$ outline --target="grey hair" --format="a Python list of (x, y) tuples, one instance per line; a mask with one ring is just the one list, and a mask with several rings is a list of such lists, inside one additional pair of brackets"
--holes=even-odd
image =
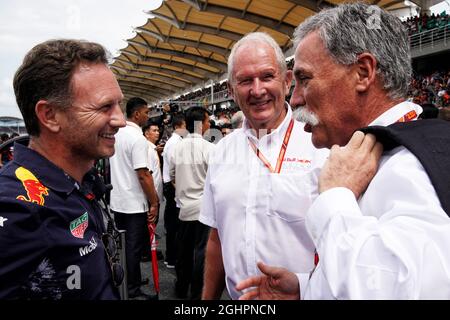
[(381, 78), (384, 88), (392, 99), (404, 98), (406, 96), (412, 72), (408, 35), (399, 18), (375, 6), (362, 3), (354, 3), (352, 4), (343, 4), (333, 8), (326, 9), (307, 19), (297, 27), (294, 33), (294, 48), (296, 48), (302, 39), (312, 32), (318, 31), (319, 35), (332, 58), (338, 63), (345, 65), (350, 65), (356, 62), (359, 54), (366, 52), (371, 54), (377, 59), (377, 73)]
[(242, 111), (240, 110), (233, 115), (231, 119), (231, 124), (233, 129), (236, 129), (241, 127), (244, 119), (245, 117)]
[(245, 35), (245, 36), (235, 43), (228, 58), (228, 81), (232, 83), (234, 64), (234, 59), (236, 52), (240, 47), (249, 42), (258, 42), (267, 44), (274, 49), (276, 59), (281, 71), (282, 75), (286, 74), (287, 67), (284, 55), (280, 47), (276, 41), (268, 34), (264, 32), (253, 32)]

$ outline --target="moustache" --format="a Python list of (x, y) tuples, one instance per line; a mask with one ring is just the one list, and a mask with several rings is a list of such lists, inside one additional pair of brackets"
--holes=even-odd
[(315, 126), (319, 124), (319, 120), (318, 116), (314, 113), (308, 110), (304, 107), (298, 107), (293, 113), (293, 117), (298, 121), (308, 124), (312, 126)]

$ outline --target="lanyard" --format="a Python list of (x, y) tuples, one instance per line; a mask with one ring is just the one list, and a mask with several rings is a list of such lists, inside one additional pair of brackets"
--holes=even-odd
[(416, 119), (417, 115), (416, 111), (415, 110), (411, 110), (399, 119), (398, 118), (397, 122), (408, 122), (413, 120)]
[(261, 152), (256, 146), (250, 139), (250, 137), (248, 140), (251, 147), (258, 157), (269, 170), (272, 173), (280, 173), (284, 157), (289, 141), (293, 127), (294, 123), (294, 119), (291, 119), (287, 130), (284, 137), (280, 150), (275, 169), (273, 169), (273, 168), (269, 162)]

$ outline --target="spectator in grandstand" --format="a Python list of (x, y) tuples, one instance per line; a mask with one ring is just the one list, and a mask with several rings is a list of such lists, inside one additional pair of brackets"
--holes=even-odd
[(140, 290), (141, 282), (141, 274), (140, 261), (144, 246), (147, 240), (145, 231), (148, 223), (155, 223), (158, 217), (159, 201), (150, 167), (148, 155), (148, 142), (142, 134), (141, 127), (147, 123), (149, 110), (147, 103), (143, 98), (133, 97), (126, 103), (126, 114), (127, 118), (126, 127), (118, 132), (115, 143), (116, 153), (110, 159), (112, 191), (110, 205), (111, 209), (114, 213), (116, 223), (119, 228), (126, 231), (126, 255), (128, 290), (128, 297), (133, 298), (141, 296), (151, 298)]
[(169, 268), (175, 268), (177, 247), (176, 240), (176, 236), (179, 224), (179, 209), (176, 204), (175, 199), (175, 189), (171, 181), (169, 173), (170, 162), (171, 154), (176, 146), (183, 138), (186, 134), (186, 123), (183, 114), (178, 114), (173, 117), (172, 122), (173, 128), (174, 130), (171, 136), (165, 145), (163, 155), (163, 193), (166, 200), (164, 215), (164, 224), (166, 231), (166, 255), (164, 263)]
[[(8, 162), (10, 161), (10, 152), (9, 148), (5, 148), (1, 150), (0, 151), (0, 168)], [(0, 137), (0, 145), (8, 140), (9, 140), (9, 135), (6, 133), (2, 133)]]
[(209, 228), (198, 221), (206, 174), (208, 169), (209, 157), (214, 145), (203, 138), (203, 134), (209, 129), (209, 114), (207, 110), (201, 107), (192, 107), (186, 111), (186, 127), (189, 133), (181, 142), (177, 144), (171, 156), (169, 171), (172, 182), (175, 186), (176, 194), (176, 200), (180, 207), (179, 214), (180, 223), (177, 236), (178, 250), (176, 265), (177, 280), (175, 286), (175, 291), (178, 298), (186, 298), (190, 286), (190, 300), (200, 300), (203, 283), (203, 277), (205, 250)]
[(126, 124), (119, 105), (123, 96), (115, 77), (108, 67), (107, 54), (102, 46), (96, 43), (74, 40), (51, 40), (39, 44), (28, 52), (16, 73), (13, 81), (16, 98), (30, 138), (29, 147), (15, 144), (15, 157), (0, 173), (0, 295), (0, 299), (42, 299), (49, 300), (72, 299), (80, 300), (107, 299), (120, 299), (116, 285), (120, 284), (123, 271), (115, 262), (115, 245), (113, 235), (107, 234), (103, 222), (104, 217), (113, 223), (97, 204), (106, 189), (98, 176), (92, 170), (95, 160), (114, 155), (114, 134)]
[(243, 128), (236, 130), (218, 142), (207, 175), (200, 218), (201, 222), (212, 227), (206, 253), (204, 288), (201, 296), (205, 299), (220, 299), (226, 281), (232, 300), (241, 295), (234, 288), (237, 282), (258, 272), (256, 262), (260, 260), (267, 260), (301, 272), (309, 272), (313, 267), (314, 246), (304, 226), (304, 215), (317, 193), (317, 175), (328, 152), (320, 152), (312, 146), (309, 133), (304, 132), (302, 123), (293, 120), (291, 109), (285, 98), (291, 84), (292, 74), (286, 68), (285, 58), (278, 44), (267, 34), (258, 32), (248, 34), (236, 43), (228, 58), (228, 81), (230, 93), (245, 115)]
[[(407, 122), (415, 119), (422, 108), (405, 100), (411, 70), (408, 37), (397, 17), (376, 7), (360, 3), (341, 5), (321, 12), (305, 20), (294, 32), (295, 60), (294, 71), (296, 83), (290, 103), (300, 106), (300, 115), (308, 121), (306, 129), (311, 132), (314, 146), (331, 148), (330, 156), (321, 173), (319, 181), (320, 195), (314, 202), (306, 216), (307, 229), (314, 241), (320, 260), (312, 274), (297, 275), (282, 268), (277, 268), (259, 264), (262, 275), (246, 280), (235, 288), (241, 290), (253, 286), (258, 287), (247, 292), (243, 298), (276, 299), (282, 298), (323, 299), (450, 299), (450, 253), (447, 246), (450, 241), (450, 204), (448, 200), (448, 188), (449, 170), (444, 166), (436, 172), (437, 167), (418, 161), (425, 155), (432, 164), (439, 163), (448, 152), (429, 156), (430, 150), (448, 150), (449, 138), (449, 126), (444, 122), (427, 121)], [(386, 134), (393, 138), (380, 139), (398, 146), (382, 155), (382, 148), (373, 135), (354, 130), (369, 125), (381, 126), (367, 131)], [(378, 15), (380, 26), (374, 30), (369, 23), (372, 14)], [(444, 188), (430, 181), (435, 176), (442, 176)], [(400, 137), (409, 149), (401, 145), (395, 137)], [(430, 136), (438, 136), (439, 140), (432, 142)], [(385, 128), (394, 122), (406, 122)], [(442, 197), (442, 191), (447, 192), (447, 197)]]

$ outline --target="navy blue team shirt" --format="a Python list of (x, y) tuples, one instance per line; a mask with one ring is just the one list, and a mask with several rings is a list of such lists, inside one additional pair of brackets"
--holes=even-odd
[(16, 143), (14, 147), (14, 159), (0, 170), (0, 299), (49, 299), (53, 300), (66, 299), (96, 300), (100, 299), (115, 300), (120, 298), (117, 288), (113, 285), (111, 269), (101, 237), (105, 230), (101, 209), (90, 191), (91, 172), (84, 177), (81, 186), (61, 169), (33, 150)]

